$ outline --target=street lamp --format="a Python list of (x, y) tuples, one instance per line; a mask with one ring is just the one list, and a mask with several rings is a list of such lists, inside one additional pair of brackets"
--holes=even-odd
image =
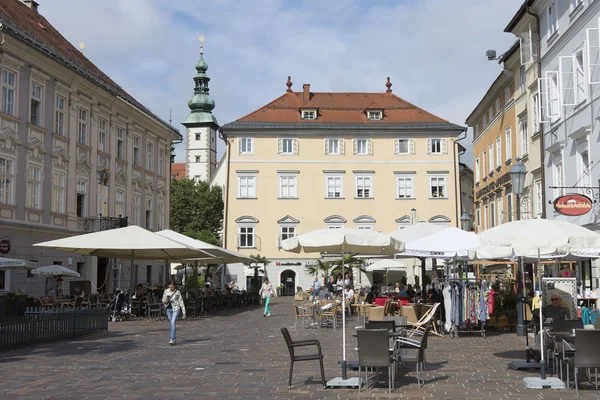
[(468, 231), (469, 229), (470, 219), (465, 211), (462, 215), (460, 219), (461, 223), (461, 226), (462, 230)]
[[(516, 217), (517, 221), (520, 220), (520, 197), (523, 193), (525, 184), (525, 179), (527, 172), (526, 168), (519, 158), (517, 158), (516, 162), (511, 169), (510, 172), (512, 184), (512, 190), (516, 197)], [(518, 313), (517, 336), (526, 336), (527, 332), (524, 323), (524, 313), (523, 306), (524, 308), (523, 287), (523, 271), (522, 258), (518, 257), (517, 278), (517, 311)]]

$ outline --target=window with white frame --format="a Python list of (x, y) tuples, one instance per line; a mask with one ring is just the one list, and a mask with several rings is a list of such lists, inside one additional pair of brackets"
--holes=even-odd
[(369, 120), (381, 120), (382, 118), (382, 112), (380, 111), (368, 111), (368, 116)]
[(133, 165), (136, 166), (140, 166), (140, 137), (138, 136), (134, 136), (133, 139)]
[(533, 131), (534, 133), (539, 131), (539, 124), (540, 120), (539, 113), (539, 95), (540, 94), (536, 93), (532, 95), (533, 121), (534, 127)]
[(484, 230), (487, 229), (488, 225), (488, 221), (489, 209), (487, 202), (484, 206), (483, 221), (483, 228)]
[(498, 137), (496, 140), (496, 166), (499, 167), (501, 166), (501, 137)]
[(589, 154), (587, 148), (584, 150), (579, 150), (578, 148), (577, 155), (578, 155), (577, 159), (578, 181), (577, 186), (584, 186), (591, 187), (591, 176), (590, 169)]
[(195, 139), (196, 141), (200, 141), (201, 139), (201, 135), (200, 133), (196, 133), (195, 135)]
[(297, 236), (297, 227), (294, 225), (286, 224), (282, 224), (280, 225), (280, 229), (279, 236), (280, 242), (287, 239)]
[(239, 150), (240, 154), (250, 154), (254, 153), (253, 138), (249, 137), (241, 137), (240, 139), (239, 146)]
[(343, 153), (343, 144), (342, 139), (336, 138), (329, 138), (325, 140), (325, 144), (326, 154), (329, 155), (339, 155)]
[(294, 143), (295, 145), (295, 139), (289, 138), (283, 138), (279, 139), (279, 153), (282, 154), (290, 155), (295, 154)]
[(478, 156), (475, 161), (475, 181), (476, 183), (480, 181), (480, 159)]
[(195, 161), (196, 163), (200, 163), (201, 161), (201, 156), (197, 155), (195, 157)]
[(396, 154), (399, 155), (406, 155), (411, 154), (413, 153), (412, 149), (413, 145), (412, 143), (412, 139), (404, 138), (398, 138), (396, 141)]
[(339, 175), (326, 175), (325, 179), (326, 187), (326, 198), (343, 198), (343, 176)]
[(56, 94), (55, 101), (55, 134), (61, 136), (65, 136), (65, 119), (66, 103), (66, 99), (62, 96)]
[(584, 50), (583, 46), (576, 50), (573, 55), (574, 68), (575, 92), (575, 97), (576, 103), (584, 102), (587, 98), (587, 93), (586, 74), (585, 67)]
[(553, 169), (553, 177), (554, 185), (552, 186), (558, 187), (554, 191), (554, 198), (558, 197), (564, 194), (564, 190), (563, 188), (564, 184), (563, 175), (563, 166), (562, 161), (554, 162)]
[(357, 155), (366, 155), (370, 154), (370, 139), (354, 139), (354, 154)]
[(84, 145), (88, 145), (88, 110), (80, 108), (78, 111), (78, 143)]
[(495, 225), (496, 227), (496, 219), (495, 202), (494, 200), (490, 200), (490, 205), (489, 203), (490, 208), (489, 209), (490, 213), (489, 218), (490, 216), (490, 226), (492, 229)]
[(279, 198), (298, 198), (297, 181), (297, 175), (293, 174), (279, 174)]
[(446, 176), (429, 176), (430, 190), (430, 198), (447, 198), (446, 183)]
[(153, 171), (154, 164), (153, 161), (154, 151), (153, 153), (154, 148), (154, 144), (150, 142), (147, 143), (146, 156), (147, 156), (146, 169), (149, 171)]
[(520, 131), (521, 153), (521, 157), (523, 157), (527, 155), (529, 150), (529, 140), (527, 126), (527, 120), (528, 119), (525, 118), (521, 119), (519, 125)]
[(302, 119), (309, 120), (315, 120), (317, 117), (317, 112), (314, 110), (303, 110), (302, 113)]
[(256, 228), (254, 224), (238, 224), (238, 248), (256, 248), (255, 237), (256, 233), (255, 230)]
[(137, 193), (134, 193), (132, 199), (132, 221), (131, 221), (133, 225), (140, 225), (141, 203), (141, 195)]
[(165, 165), (166, 153), (165, 149), (161, 147), (159, 150), (159, 159), (158, 172), (159, 176), (165, 176)]
[(99, 151), (106, 152), (104, 153), (108, 152), (108, 145), (107, 141), (108, 139), (107, 130), (108, 124), (107, 120), (101, 118), (99, 119), (98, 120), (98, 143)]
[(443, 152), (442, 143), (442, 139), (440, 138), (432, 138), (434, 139), (429, 139), (429, 144), (428, 153), (431, 154), (440, 154)]
[(16, 89), (16, 74), (13, 72), (5, 69), (2, 73), (2, 113), (13, 116), (15, 115)]
[(125, 191), (123, 190), (118, 190), (120, 189), (116, 190), (115, 205), (115, 212), (116, 216), (121, 217), (125, 216)]
[(526, 66), (523, 64), (522, 64), (519, 69), (519, 83), (520, 93), (524, 93), (526, 90)]
[(42, 113), (43, 87), (36, 82), (32, 82), (31, 85), (30, 111), (30, 123), (37, 126), (42, 126)]
[(507, 87), (504, 92), (504, 100), (506, 106), (510, 101), (511, 99), (511, 92), (510, 87)]
[(64, 172), (54, 171), (53, 174), (52, 199), (52, 212), (56, 213), (65, 214), (66, 192), (66, 187), (65, 174)]
[(558, 31), (558, 20), (557, 15), (556, 4), (553, 0), (548, 7), (547, 12), (547, 33), (548, 39)]
[(370, 223), (358, 223), (356, 226), (357, 229), (360, 230), (370, 230), (370, 231), (374, 230), (374, 225)]
[(511, 222), (513, 219), (513, 206), (512, 193), (508, 193), (507, 196), (507, 222)]
[(145, 227), (150, 230), (153, 229), (153, 201), (151, 198), (147, 198), (146, 200), (145, 215)]
[(355, 175), (355, 184), (356, 190), (355, 194), (357, 198), (373, 198), (373, 175)]
[(27, 208), (34, 209), (41, 209), (41, 166), (31, 164), (28, 166), (27, 185)]
[(560, 94), (559, 77), (557, 71), (546, 71), (546, 76), (548, 80), (548, 102), (547, 100), (548, 109), (547, 111), (551, 121), (553, 122), (560, 118), (561, 113), (560, 106)]
[(101, 216), (107, 217), (109, 214), (109, 187), (105, 185), (99, 184), (97, 186), (97, 213), (98, 217), (103, 217)]
[(512, 134), (511, 127), (507, 127), (505, 130), (505, 148), (506, 160), (511, 160), (512, 158)]
[(489, 146), (488, 157), (489, 155), (488, 161), (488, 165), (489, 173), (491, 174), (494, 170), (495, 166), (494, 159), (495, 152), (494, 154), (494, 143), (492, 142)]
[(485, 173), (486, 163), (486, 159), (487, 159), (489, 163), (489, 159), (487, 156), (487, 150), (483, 150), (482, 163), (481, 161), (482, 171), (482, 176), (484, 180), (486, 179), (486, 175), (488, 174)]
[(344, 228), (345, 225), (342, 223), (327, 223), (326, 225), (327, 229), (340, 229)]
[(502, 224), (503, 222), (503, 199), (500, 195), (497, 199), (497, 207), (498, 219), (497, 217), (498, 224)]
[(117, 158), (120, 160), (125, 160), (126, 143), (125, 138), (125, 131), (122, 127), (117, 127)]
[(158, 203), (158, 213), (157, 230), (161, 230), (165, 229), (165, 203), (160, 201)]
[(9, 205), (14, 204), (13, 201), (15, 180), (14, 169), (14, 160), (6, 157), (0, 156), (0, 204), (4, 204)]
[(238, 174), (238, 198), (256, 198), (256, 175), (252, 174)]
[(536, 205), (535, 203), (536, 216), (538, 216), (542, 215), (543, 211), (543, 193), (542, 184), (541, 180), (536, 180), (535, 183), (535, 187)]
[(412, 176), (396, 176), (397, 186), (397, 199), (409, 199), (414, 198), (414, 180)]
[(83, 179), (77, 179), (77, 195), (76, 202), (77, 200), (76, 208), (76, 212), (78, 217), (85, 217), (87, 214), (87, 181)]

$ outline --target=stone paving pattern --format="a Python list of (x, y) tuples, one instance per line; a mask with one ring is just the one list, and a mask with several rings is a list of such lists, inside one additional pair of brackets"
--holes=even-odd
[[(352, 399), (360, 398), (379, 399), (397, 398), (412, 399), (571, 399), (575, 397), (575, 390), (529, 390), (524, 388), (521, 378), (536, 373), (510, 370), (506, 364), (522, 355), (523, 340), (514, 333), (488, 332), (487, 339), (476, 335), (464, 335), (458, 338), (430, 338), (428, 351), (429, 369), (424, 373), (426, 384), (419, 389), (413, 370), (402, 369), (396, 378), (396, 390), (391, 394), (387, 394), (387, 382), (380, 382), (374, 388), (361, 391), (346, 389), (323, 389), (320, 383), (318, 363), (314, 361), (296, 363), (292, 390), (287, 389), (289, 356), (279, 329), (286, 325), (295, 339), (318, 338), (321, 342), (325, 355), (326, 378), (340, 376), (341, 342), (342, 330), (329, 328), (293, 330), (294, 320), (291, 298), (277, 298), (271, 303), (272, 316), (264, 318), (260, 308), (225, 311), (216, 315), (179, 322), (177, 346), (168, 346), (169, 328), (167, 322), (140, 320), (109, 324), (109, 334), (30, 347), (0, 354), (0, 399), (87, 399), (91, 400), (130, 399)], [(347, 360), (357, 360), (356, 340), (353, 336), (356, 318), (347, 321)], [(580, 399), (599, 399), (600, 394), (588, 383), (580, 394)], [(349, 377), (357, 373), (350, 371)]]

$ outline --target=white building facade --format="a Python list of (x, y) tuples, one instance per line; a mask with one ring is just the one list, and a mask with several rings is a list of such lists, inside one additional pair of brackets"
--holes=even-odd
[[(168, 228), (170, 203), (169, 162), (172, 141), (180, 137), (179, 132), (156, 116), (129, 95), (64, 39), (50, 46), (49, 37), (63, 37), (37, 13), (37, 3), (6, 2), (2, 7), (3, 39), (0, 50), (0, 256), (36, 261), (38, 265), (61, 264), (80, 271), (82, 281), (90, 281), (91, 291), (112, 292), (116, 287), (128, 288), (138, 283), (164, 284), (169, 276), (165, 262), (141, 262), (129, 266), (129, 260), (121, 260), (79, 256), (75, 254), (31, 247), (34, 243), (133, 224), (152, 230)], [(47, 288), (46, 280), (21, 271), (0, 271), (0, 291), (23, 291), (33, 296), (43, 295)], [(11, 18), (18, 16), (32, 26), (18, 27)], [(43, 30), (32, 28), (42, 24)], [(27, 35), (20, 29), (28, 29)]]

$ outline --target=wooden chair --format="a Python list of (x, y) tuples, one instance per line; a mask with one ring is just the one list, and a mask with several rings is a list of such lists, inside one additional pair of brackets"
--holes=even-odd
[[(294, 362), (299, 361), (303, 361), (318, 360), (320, 364), (321, 379), (323, 387), (326, 388), (326, 385), (323, 362), (323, 356), (320, 343), (318, 340), (309, 340), (293, 341), (287, 328), (281, 328), (281, 331), (287, 346), (290, 356), (290, 367), (288, 383), (288, 388), (291, 389), (292, 378)], [(305, 347), (307, 346), (316, 346), (317, 350), (316, 354), (311, 354), (295, 355), (295, 349), (301, 347)]]
[(293, 304), (295, 316), (295, 323), (294, 327), (296, 331), (297, 330), (298, 320), (302, 320), (303, 329), (305, 327), (304, 320), (312, 318), (312, 315), (307, 308), (297, 304)]
[(438, 336), (443, 336), (438, 333), (433, 322), (434, 317), (437, 310), (440, 304), (441, 303), (435, 303), (433, 307), (431, 307), (416, 323), (408, 322), (414, 327), (409, 332), (408, 336), (411, 337), (415, 334), (422, 335), (425, 331), (427, 325), (431, 323), (432, 328), (431, 333), (432, 333)]
[(368, 319), (371, 321), (383, 321), (384, 319), (384, 307), (378, 306), (376, 307), (372, 307), (368, 308)]

